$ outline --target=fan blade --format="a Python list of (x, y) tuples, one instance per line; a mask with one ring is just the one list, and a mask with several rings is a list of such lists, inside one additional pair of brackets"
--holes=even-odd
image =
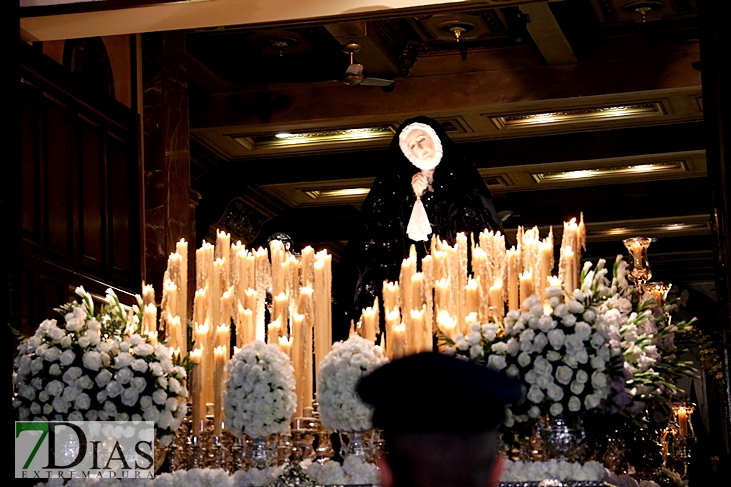
[(390, 80), (374, 78), (364, 78), (360, 85), (367, 86), (379, 86), (383, 87), (392, 85), (395, 81)]
[(360, 84), (363, 80), (363, 66), (360, 64), (351, 64), (343, 74), (341, 81), (346, 84), (351, 86)]

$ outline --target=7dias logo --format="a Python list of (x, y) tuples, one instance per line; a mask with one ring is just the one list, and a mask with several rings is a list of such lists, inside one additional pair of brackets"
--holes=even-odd
[(134, 421), (65, 421), (32, 422), (16, 421), (15, 426), (15, 478), (154, 478), (154, 422)]

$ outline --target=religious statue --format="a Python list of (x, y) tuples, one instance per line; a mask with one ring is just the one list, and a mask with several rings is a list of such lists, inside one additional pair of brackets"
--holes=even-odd
[(352, 320), (357, 323), (362, 309), (372, 305), (376, 297), (380, 298), (384, 280), (398, 280), (402, 260), (408, 256), (410, 247), (414, 244), (419, 260), (429, 252), (429, 240), (433, 234), (453, 245), (459, 232), (474, 233), (485, 229), (502, 230), (501, 224), (487, 187), (473, 164), (463, 158), (438, 121), (425, 117), (415, 117), (404, 122), (393, 137), (386, 162), (362, 205), (359, 230), (349, 240), (334, 281), (333, 339), (346, 339)]

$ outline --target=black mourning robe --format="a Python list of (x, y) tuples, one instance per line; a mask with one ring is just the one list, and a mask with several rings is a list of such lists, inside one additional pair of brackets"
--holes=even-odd
[(415, 244), (420, 268), (421, 259), (429, 252), (430, 242), (415, 242), (407, 236), (407, 227), (416, 198), (411, 185), (412, 177), (419, 171), (405, 156), (399, 147), (399, 134), (409, 124), (419, 122), (431, 126), (442, 142), (443, 156), (433, 173), (432, 191), (427, 191), (421, 198), (434, 234), (454, 246), (458, 232), (479, 233), (485, 229), (502, 230), (489, 190), (473, 164), (461, 157), (455, 145), (438, 122), (426, 117), (415, 117), (404, 122), (394, 136), (390, 145), (388, 159), (381, 173), (376, 179), (361, 208), (359, 231), (349, 240), (333, 283), (333, 337), (335, 341), (347, 339), (351, 320), (357, 323), (363, 308), (371, 306), (377, 296), (381, 305), (381, 323), (383, 323), (382, 292), (383, 282), (398, 280), (402, 260), (408, 257), (410, 246)]

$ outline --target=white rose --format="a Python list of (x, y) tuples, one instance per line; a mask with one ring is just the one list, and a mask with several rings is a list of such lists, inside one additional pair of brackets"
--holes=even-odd
[(535, 384), (538, 376), (535, 371), (536, 370), (532, 369), (525, 374), (524, 378), (525, 382), (532, 385)]
[(601, 333), (594, 333), (591, 337), (590, 343), (594, 348), (598, 348), (602, 346), (603, 345), (605, 340), (604, 335), (603, 337)]
[(554, 383), (550, 383), (547, 388), (547, 394), (551, 399), (555, 401), (559, 401), (563, 399), (564, 393), (562, 388), (558, 385)]
[(165, 391), (161, 389), (157, 389), (153, 394), (152, 397), (155, 403), (161, 405), (165, 403), (167, 399), (167, 395)]
[(162, 366), (158, 363), (154, 362), (149, 364), (149, 367), (153, 374), (153, 375), (158, 376), (162, 376), (163, 374)]
[(596, 318), (596, 314), (593, 310), (589, 309), (590, 310), (586, 310), (583, 314), (583, 319), (587, 322), (593, 322)]
[(527, 415), (531, 418), (536, 419), (540, 417), (541, 413), (540, 408), (537, 406), (532, 406), (528, 411)]
[(102, 403), (106, 401), (107, 397), (107, 395), (105, 391), (103, 390), (98, 392), (97, 391), (96, 398), (97, 402)]
[(56, 396), (60, 395), (63, 391), (64, 387), (63, 383), (57, 380), (53, 380), (47, 384), (45, 389), (46, 393), (52, 396)]
[(30, 368), (31, 373), (35, 375), (36, 374), (42, 370), (43, 370), (43, 359), (39, 357), (37, 357), (37, 358), (31, 361)]
[(575, 324), (577, 320), (574, 314), (567, 314), (562, 318), (562, 322), (565, 326), (569, 327), (573, 327)]
[(553, 367), (546, 358), (540, 356), (535, 359), (534, 364), (534, 369), (538, 375), (544, 375), (551, 374), (553, 370)]
[(140, 393), (144, 391), (147, 385), (145, 378), (141, 377), (134, 377), (130, 382), (131, 387), (135, 389), (136, 391)]
[(78, 379), (82, 374), (81, 368), (77, 367), (70, 367), (63, 375), (63, 381), (69, 384), (75, 383), (76, 379)]
[(133, 378), (133, 372), (129, 368), (125, 367), (116, 372), (115, 376), (115, 380), (121, 384), (125, 385)]
[(66, 401), (60, 396), (56, 396), (53, 401), (52, 404), (53, 409), (58, 413), (62, 413), (63, 414), (67, 413), (69, 408), (70, 404)]
[(557, 367), (555, 376), (557, 381), (562, 384), (566, 385), (570, 383), (573, 376), (573, 372), (571, 368), (563, 365)]
[(571, 382), (570, 388), (572, 393), (577, 395), (582, 393), (585, 387), (584, 383), (579, 382), (575, 380)]
[(30, 407), (30, 412), (35, 415), (39, 415), (40, 414), (42, 410), (42, 406), (38, 403), (37, 402), (33, 402)]
[(585, 397), (584, 402), (586, 409), (593, 409), (597, 407), (600, 403), (601, 399), (598, 395), (594, 394), (589, 394)]
[(45, 360), (50, 362), (57, 361), (60, 359), (62, 353), (61, 350), (55, 347), (51, 347), (46, 350), (44, 354), (44, 358)]
[(577, 333), (573, 333), (565, 336), (565, 345), (568, 350), (579, 350), (584, 348), (583, 341), (581, 337)]
[(85, 375), (76, 380), (78, 381), (76, 381), (75, 385), (81, 389), (90, 389), (92, 388), (94, 383), (93, 382), (88, 376)]
[(172, 393), (177, 394), (181, 393), (182, 391), (182, 387), (180, 383), (177, 379), (173, 378), (169, 378), (169, 389)]
[(504, 356), (500, 355), (490, 355), (488, 358), (487, 366), (496, 370), (501, 370), (505, 368), (507, 364), (506, 365), (506, 360)]
[(135, 406), (137, 402), (139, 394), (134, 388), (131, 387), (124, 389), (121, 395), (121, 399), (122, 403), (126, 406), (131, 407)]
[(90, 370), (95, 371), (99, 370), (101, 363), (101, 357), (99, 353), (95, 351), (87, 351), (82, 355), (82, 360), (84, 367)]
[(75, 408), (81, 410), (85, 410), (89, 408), (91, 404), (91, 399), (88, 394), (84, 393), (80, 393), (82, 394), (77, 395), (75, 401)]
[(146, 410), (152, 406), (152, 397), (150, 396), (142, 396), (140, 399), (140, 406), (143, 411)]
[(508, 346), (506, 343), (502, 342), (496, 342), (491, 345), (491, 348), (493, 352), (497, 354), (504, 355), (507, 351)]
[(606, 363), (602, 358), (597, 356), (593, 356), (590, 361), (591, 367), (599, 371), (604, 371), (606, 368)]
[(538, 352), (538, 353), (542, 352), (545, 347), (548, 343), (548, 340), (546, 336), (543, 332), (539, 332), (535, 337), (533, 341), (532, 352)]
[(572, 396), (569, 400), (568, 403), (568, 407), (569, 411), (574, 412), (578, 412), (581, 408), (581, 403), (580, 399), (576, 396)]
[(143, 343), (134, 347), (134, 351), (136, 356), (144, 357), (149, 355), (153, 353), (154, 349), (154, 348), (151, 344)]
[(103, 369), (96, 375), (95, 381), (98, 387), (102, 388), (106, 386), (113, 377), (112, 373), (108, 369)]
[(546, 389), (549, 385), (553, 383), (553, 378), (549, 375), (537, 375), (535, 385), (542, 388), (542, 389)]
[(555, 350), (559, 350), (564, 344), (565, 340), (565, 334), (562, 330), (558, 329), (553, 330), (549, 331), (547, 336), (548, 340), (551, 345)]
[(81, 348), (87, 348), (91, 343), (91, 339), (87, 336), (83, 336), (78, 339), (78, 343)]
[(538, 404), (543, 400), (545, 396), (542, 390), (538, 387), (534, 385), (530, 387), (526, 396), (528, 400), (534, 403)]
[(61, 369), (59, 365), (60, 364), (55, 363), (50, 366), (48, 370), (49, 374), (53, 376), (57, 376), (61, 375)]
[(120, 369), (127, 367), (131, 364), (134, 359), (130, 353), (126, 352), (121, 352), (115, 359), (115, 368)]
[(106, 401), (103, 406), (103, 409), (106, 413), (111, 414), (116, 414), (117, 410), (117, 409), (116, 405), (112, 402), (110, 401)]
[(105, 387), (105, 391), (108, 397), (113, 398), (117, 396), (122, 393), (123, 387), (120, 383), (115, 380), (111, 380)]
[(576, 368), (578, 367), (578, 363), (577, 358), (575, 353), (567, 353), (563, 358), (563, 362), (567, 365), (572, 368)]
[(510, 377), (514, 378), (518, 376), (520, 372), (518, 368), (515, 364), (511, 364), (506, 370), (506, 374)]
[(562, 303), (554, 307), (553, 314), (558, 317), (560, 318), (564, 318), (568, 313), (568, 309), (566, 305)]
[(588, 362), (588, 353), (585, 348), (580, 350), (576, 351), (575, 355), (578, 363), (585, 364)]
[(70, 365), (75, 359), (75, 355), (73, 351), (69, 350), (65, 350), (61, 355), (59, 360), (61, 365), (66, 366)]
[(49, 415), (54, 411), (54, 407), (50, 404), (45, 404), (43, 407), (43, 412), (45, 415)]
[(603, 372), (595, 371), (591, 377), (591, 383), (595, 389), (601, 389), (607, 386), (607, 380), (606, 376)]
[(478, 345), (472, 345), (469, 350), (471, 360), (472, 359), (473, 360), (477, 359), (483, 355), (483, 349), (481, 345), (477, 344)]
[(74, 386), (67, 386), (64, 390), (62, 394), (62, 398), (66, 401), (69, 402), (73, 402), (78, 395), (78, 394), (82, 391)]
[(148, 367), (148, 366), (147, 362), (143, 359), (136, 359), (131, 365), (131, 367), (134, 371), (143, 373), (147, 371)]
[(550, 414), (554, 416), (558, 416), (562, 414), (563, 410), (563, 405), (560, 403), (554, 403), (550, 406), (549, 410)]
[(539, 318), (538, 323), (538, 327), (541, 331), (546, 332), (556, 327), (556, 323), (550, 316), (544, 315)]
[(54, 325), (54, 326), (47, 331), (47, 335), (55, 342), (59, 342), (63, 337), (65, 334), (63, 330), (59, 328)]
[(583, 370), (579, 370), (576, 374), (576, 380), (582, 384), (586, 383), (589, 379), (588, 373), (587, 372)]
[(560, 360), (561, 360), (562, 356), (561, 354), (553, 350), (546, 352), (546, 357), (548, 361), (554, 362)]
[(525, 352), (523, 352), (518, 355), (518, 362), (521, 367), (525, 367), (529, 365), (531, 362), (531, 358), (529, 354)]
[(514, 356), (518, 353), (520, 349), (520, 345), (518, 341), (514, 338), (511, 337), (507, 342), (506, 347), (506, 351), (509, 355)]
[(42, 402), (46, 402), (50, 399), (50, 395), (46, 391), (42, 391), (38, 393), (38, 400)]
[(570, 300), (566, 302), (567, 307), (570, 313), (577, 314), (581, 314), (583, 313), (585, 308), (584, 307), (581, 303), (575, 300)]
[(592, 331), (591, 326), (587, 323), (582, 321), (575, 324), (575, 333), (580, 337), (582, 341), (589, 340), (591, 336)]
[(66, 335), (59, 341), (60, 345), (64, 348), (68, 348), (71, 346), (72, 342), (72, 337), (68, 335)]

